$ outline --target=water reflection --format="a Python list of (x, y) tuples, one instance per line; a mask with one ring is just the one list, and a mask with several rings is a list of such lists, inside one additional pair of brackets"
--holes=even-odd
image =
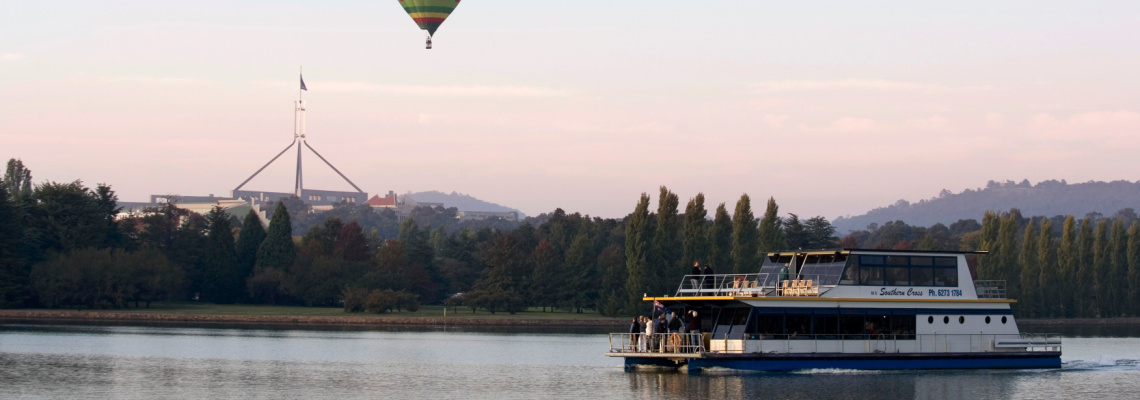
[(450, 398), (531, 399), (535, 398), (650, 399), (760, 398), (771, 399), (932, 399), (1132, 397), (1140, 388), (1140, 338), (1067, 338), (1062, 370), (888, 371), (813, 370), (777, 373), (755, 373), (713, 369), (694, 374), (675, 370), (641, 369), (625, 373), (619, 360), (601, 356), (607, 347), (606, 335), (564, 333), (511, 333), (430, 331), (250, 330), (246, 329), (0, 325), (0, 398), (276, 398), (337, 399), (395, 398), (399, 399)]

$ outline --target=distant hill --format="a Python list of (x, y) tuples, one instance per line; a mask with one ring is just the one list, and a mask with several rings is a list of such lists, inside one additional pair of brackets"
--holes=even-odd
[(437, 191), (425, 191), (427, 192), (407, 193), (403, 195), (412, 198), (415, 202), (442, 203), (446, 207), (454, 207), (461, 211), (517, 212), (520, 219), (527, 215), (516, 209), (485, 201), (476, 198), (469, 195), (453, 192), (448, 194)]
[(1000, 182), (990, 181), (984, 189), (967, 189), (960, 193), (954, 193), (944, 189), (938, 196), (913, 203), (901, 199), (893, 205), (874, 209), (863, 215), (837, 218), (833, 223), (838, 234), (842, 235), (852, 230), (865, 229), (869, 224), (900, 220), (914, 226), (929, 226), (939, 223), (948, 225), (960, 219), (981, 219), (986, 210), (1007, 211), (1012, 208), (1018, 208), (1024, 216), (1041, 216), (1072, 215), (1082, 217), (1089, 213), (1100, 213), (1107, 216), (1126, 208), (1140, 209), (1140, 182), (1120, 181), (1107, 182), (1093, 181), (1075, 184), (1054, 180), (1042, 181), (1033, 186), (1027, 179), (1019, 183), (1011, 181)]

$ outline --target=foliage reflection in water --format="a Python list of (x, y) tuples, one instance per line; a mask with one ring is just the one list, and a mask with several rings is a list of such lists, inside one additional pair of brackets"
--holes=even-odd
[(1068, 338), (1062, 370), (1026, 371), (883, 371), (815, 370), (780, 373), (754, 373), (726, 370), (703, 371), (699, 374), (653, 369), (624, 372), (619, 361), (600, 356), (607, 346), (604, 334), (405, 331), (327, 331), (11, 325), (0, 325), (0, 394), (0, 398), (247, 398), (518, 398), (815, 398), (854, 399), (873, 398), (932, 399), (1105, 397), (1128, 397), (1140, 389), (1140, 338)]

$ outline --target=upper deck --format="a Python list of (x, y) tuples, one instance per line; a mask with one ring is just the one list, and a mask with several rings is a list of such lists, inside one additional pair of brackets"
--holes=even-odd
[(969, 302), (1010, 303), (1014, 301), (1005, 299), (1004, 281), (977, 281), (973, 279), (965, 256), (981, 252), (904, 251), (847, 249), (839, 251), (768, 253), (758, 273), (744, 274), (686, 275), (671, 300), (692, 299), (722, 299), (759, 298), (793, 300), (901, 301), (926, 302)]

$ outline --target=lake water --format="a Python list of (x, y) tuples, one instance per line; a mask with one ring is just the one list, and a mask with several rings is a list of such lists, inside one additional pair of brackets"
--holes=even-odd
[(605, 333), (479, 332), (447, 330), (389, 331), (274, 330), (215, 328), (35, 325), (0, 323), (0, 399), (50, 399), (257, 398), (280, 399), (523, 399), (546, 398), (631, 399), (709, 399), (732, 398), (795, 399), (1056, 399), (1137, 398), (1140, 394), (1140, 337), (1066, 337), (1062, 369), (1056, 370), (892, 371), (815, 370), (779, 373), (754, 373), (724, 370), (705, 371), (698, 375), (666, 370), (623, 371), (621, 360), (602, 356), (609, 346)]

